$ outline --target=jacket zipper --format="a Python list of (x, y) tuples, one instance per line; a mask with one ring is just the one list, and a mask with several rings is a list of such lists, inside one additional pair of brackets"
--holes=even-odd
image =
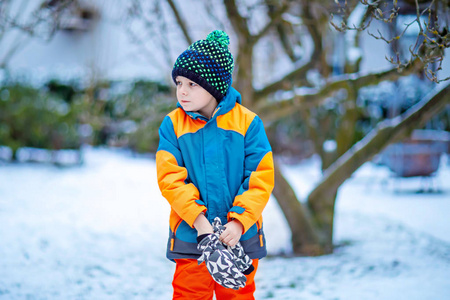
[(211, 117), (211, 120), (217, 112), (218, 112), (221, 107), (217, 107), (213, 113)]

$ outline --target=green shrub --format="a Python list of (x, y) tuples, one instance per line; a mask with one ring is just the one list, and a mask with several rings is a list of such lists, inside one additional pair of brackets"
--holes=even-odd
[(11, 148), (13, 152), (13, 157), (18, 148), (23, 147), (32, 147), (50, 149), (72, 149), (80, 147), (80, 139), (77, 130), (77, 105), (67, 102), (56, 95), (27, 86), (16, 84), (5, 85), (0, 88), (0, 145), (5, 145)]
[(112, 139), (125, 141), (128, 147), (138, 152), (155, 152), (157, 148), (159, 139), (158, 129), (165, 115), (176, 107), (176, 103), (175, 96), (171, 96), (169, 87), (158, 83), (145, 81), (138, 81), (133, 84), (131, 88), (127, 93), (114, 96), (109, 102), (111, 107), (109, 109), (111, 118), (116, 122), (116, 130)]
[(31, 147), (49, 149), (79, 149), (82, 143), (89, 143), (93, 145), (102, 145), (128, 147), (138, 152), (155, 152), (158, 145), (158, 128), (164, 117), (168, 112), (176, 107), (176, 102), (168, 86), (150, 81), (138, 81), (133, 83), (121, 82), (102, 82), (82, 90), (74, 84), (66, 84), (52, 79), (40, 89), (17, 83), (6, 84), (0, 87), (0, 145), (9, 146), (13, 151), (14, 157), (17, 150), (22, 147)]

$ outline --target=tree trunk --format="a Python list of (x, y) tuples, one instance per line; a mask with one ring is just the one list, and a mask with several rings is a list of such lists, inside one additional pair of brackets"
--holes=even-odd
[(252, 107), (254, 102), (253, 77), (253, 62), (252, 64), (253, 56), (253, 47), (254, 46), (239, 42), (239, 54), (237, 58), (237, 62), (238, 68), (236, 77), (236, 82), (233, 84), (236, 88), (241, 94), (243, 105), (247, 107)]
[(363, 164), (371, 159), (376, 154), (380, 152), (388, 145), (399, 141), (409, 136), (413, 129), (420, 128), (427, 121), (445, 107), (450, 101), (448, 94), (450, 90), (450, 83), (447, 84), (438, 90), (433, 92), (403, 114), (395, 118), (386, 120), (382, 122), (364, 138), (358, 142), (325, 171), (323, 179), (309, 195), (307, 201), (312, 214), (316, 230), (320, 230), (321, 236), (325, 235), (325, 239), (320, 240), (325, 242), (324, 249), (332, 249), (332, 240), (334, 209), (336, 198), (336, 192), (341, 184), (348, 178)]
[(283, 176), (279, 168), (279, 164), (275, 160), (275, 186), (273, 192), (273, 194), (276, 198), (284, 214), (292, 233), (292, 245), (294, 253), (303, 255), (314, 256), (324, 254), (323, 250), (319, 242), (318, 234), (314, 231), (312, 223), (310, 221), (310, 215), (307, 210), (299, 201), (290, 185)]
[[(356, 91), (350, 81), (347, 89), (348, 93), (348, 99), (343, 103), (344, 107), (344, 113), (341, 119), (340, 125), (337, 131), (336, 137), (337, 149), (337, 158), (344, 154), (351, 147), (355, 141), (355, 131), (354, 129), (359, 116), (358, 113), (356, 101), (357, 95), (357, 89)], [(331, 161), (330, 164), (331, 164), (335, 161)]]
[(241, 94), (242, 98), (242, 103), (247, 107), (252, 107), (254, 101), (253, 78), (253, 50), (256, 42), (255, 37), (251, 35), (247, 22), (248, 20), (240, 14), (237, 4), (235, 0), (228, 0), (223, 2), (227, 12), (228, 17), (232, 26), (233, 27), (238, 39), (238, 54), (235, 58), (235, 65), (238, 69), (235, 73), (233, 85)]

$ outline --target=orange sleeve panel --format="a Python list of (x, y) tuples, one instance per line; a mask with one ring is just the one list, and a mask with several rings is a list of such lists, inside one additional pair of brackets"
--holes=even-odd
[(268, 201), (274, 186), (274, 172), (272, 152), (268, 152), (261, 160), (256, 170), (251, 173), (249, 181), (249, 188), (243, 193), (235, 198), (233, 205), (245, 209), (242, 213), (235, 211), (231, 211), (227, 214), (229, 219), (234, 218), (241, 222), (244, 228), (245, 233), (250, 227), (254, 225), (261, 216), (262, 212)]
[(187, 177), (187, 172), (186, 168), (178, 166), (176, 159), (172, 154), (163, 150), (159, 150), (156, 155), (157, 172), (158, 184), (163, 196), (167, 199), (173, 210), (185, 221), (192, 227), (195, 220), (200, 213), (206, 211), (206, 207), (197, 203), (196, 200), (200, 197), (198, 189), (191, 183), (187, 184), (184, 182)]

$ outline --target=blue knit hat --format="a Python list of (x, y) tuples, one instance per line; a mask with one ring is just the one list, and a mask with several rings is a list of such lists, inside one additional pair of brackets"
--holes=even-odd
[(175, 83), (177, 76), (183, 76), (193, 81), (201, 86), (211, 94), (216, 100), (220, 101), (226, 94), (232, 83), (232, 74), (234, 66), (234, 62), (233, 57), (228, 48), (229, 42), (229, 37), (224, 31), (216, 30), (209, 34), (205, 40), (199, 40), (191, 45), (177, 58), (172, 71), (172, 77)]

